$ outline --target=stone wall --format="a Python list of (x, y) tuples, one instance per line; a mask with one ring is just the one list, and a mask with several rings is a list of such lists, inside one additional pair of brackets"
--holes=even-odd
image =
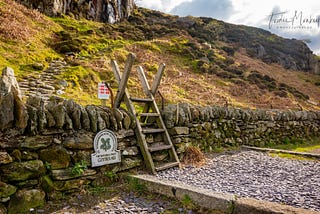
[(31, 9), (36, 9), (45, 14), (49, 16), (56, 16), (64, 14), (72, 15), (77, 18), (84, 18), (92, 20), (110, 23), (114, 23), (125, 19), (129, 17), (133, 11), (135, 5), (133, 0), (39, 0), (15, 0), (22, 4)]
[[(125, 109), (112, 109), (105, 107), (91, 105), (84, 107), (71, 100), (67, 100), (57, 97), (52, 97), (48, 102), (37, 96), (32, 96), (24, 103), (19, 92), (19, 88), (12, 69), (5, 68), (0, 79), (0, 183), (0, 213), (27, 213), (29, 209), (43, 205), (46, 199), (60, 199), (64, 194), (80, 190), (86, 186), (95, 186), (106, 185), (117, 173), (136, 168), (143, 164), (133, 129), (135, 125), (130, 114)], [(118, 141), (118, 149), (121, 153), (121, 163), (114, 164), (91, 168), (91, 154), (95, 152), (93, 142), (96, 133), (104, 128), (114, 131)]]
[(266, 144), (277, 144), (287, 142), (296, 142), (305, 139), (312, 139), (320, 136), (320, 112), (302, 111), (259, 110), (241, 109), (237, 108), (212, 106), (202, 107), (185, 104), (180, 104), (176, 105), (167, 105), (163, 113), (164, 120), (167, 126), (170, 130), (171, 135), (177, 147), (183, 149), (188, 144), (198, 145), (203, 151), (211, 151), (221, 146), (237, 146), (241, 145), (262, 146)]
[[(54, 97), (47, 101), (37, 96), (31, 96), (26, 102), (22, 101), (21, 93), (12, 69), (5, 67), (0, 78), (0, 213), (26, 213), (29, 209), (43, 205), (46, 199), (57, 199), (63, 197), (63, 194), (79, 191), (86, 186), (94, 186), (105, 185), (118, 173), (144, 166), (134, 133), (135, 124), (132, 115), (123, 109), (112, 109), (105, 107), (90, 105), (85, 107), (70, 100)], [(320, 117), (320, 112), (264, 110), (239, 109), (213, 106), (201, 107), (185, 104), (167, 105), (163, 112), (163, 118), (170, 132), (178, 154), (182, 155), (188, 145), (198, 145), (203, 151), (210, 151), (221, 146), (250, 145), (256, 145), (260, 146), (266, 143), (279, 143), (284, 141), (304, 139), (319, 137)], [(97, 132), (104, 129), (109, 129), (115, 132), (118, 142), (118, 148), (121, 153), (121, 163), (91, 168), (91, 155), (94, 151), (93, 140)]]

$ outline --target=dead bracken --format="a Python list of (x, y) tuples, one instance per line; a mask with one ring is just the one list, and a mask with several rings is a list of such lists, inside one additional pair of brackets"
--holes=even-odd
[(206, 158), (205, 156), (199, 148), (194, 146), (188, 146), (184, 155), (182, 161), (185, 165), (191, 165), (199, 167), (205, 164), (206, 162)]

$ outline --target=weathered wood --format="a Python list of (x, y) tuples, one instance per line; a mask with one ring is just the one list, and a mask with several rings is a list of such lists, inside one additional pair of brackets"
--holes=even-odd
[(151, 117), (156, 117), (161, 115), (158, 113), (141, 113), (137, 115), (140, 115), (138, 116)]
[(167, 150), (172, 148), (172, 145), (167, 145), (163, 144), (165, 145), (159, 145), (151, 146), (148, 148), (150, 152), (154, 152), (158, 151)]
[(152, 102), (152, 99), (148, 98), (143, 98), (131, 97), (131, 99), (130, 97), (131, 101), (135, 102), (139, 102), (143, 103)]
[[(144, 93), (148, 96), (152, 95), (150, 91), (150, 87), (147, 80), (144, 72), (142, 67), (140, 66), (139, 65), (137, 69), (138, 75), (138, 76), (142, 85)], [(151, 104), (152, 103), (146, 103), (143, 110), (143, 113), (145, 113), (149, 112)], [(142, 117), (144, 116), (140, 117), (140, 122), (142, 122), (144, 123), (146, 119), (146, 117)]]
[(118, 83), (120, 83), (121, 75), (121, 73), (118, 65), (116, 61), (115, 60), (111, 60), (111, 64), (114, 75)]
[(142, 132), (146, 134), (158, 133), (165, 132), (165, 129), (159, 128), (144, 128), (143, 127)]
[(160, 84), (164, 71), (165, 67), (165, 65), (163, 62), (159, 67), (156, 75), (155, 76), (151, 89), (151, 92), (154, 97), (155, 95), (158, 90), (158, 88)]
[(156, 171), (160, 171), (170, 168), (177, 166), (181, 165), (180, 164), (179, 162), (171, 162), (169, 163), (165, 163), (158, 166), (156, 166)]
[[(139, 78), (141, 82), (143, 90), (147, 98), (131, 98), (126, 87), (130, 72), (134, 59), (134, 55), (129, 55), (126, 64), (124, 73), (121, 75), (119, 67), (115, 61), (111, 61), (112, 68), (119, 85), (119, 87), (115, 103), (115, 107), (119, 107), (121, 102), (124, 101), (128, 109), (134, 116), (136, 124), (135, 133), (144, 159), (147, 167), (155, 175), (157, 171), (176, 166), (180, 166), (180, 162), (174, 147), (164, 123), (161, 117), (161, 115), (154, 98), (154, 94), (157, 92), (165, 66), (164, 64), (161, 64), (156, 75), (151, 90), (148, 82), (142, 67), (138, 66), (137, 70)], [(168, 150), (170, 159), (166, 163), (155, 166), (155, 164), (151, 152), (160, 151), (163, 150)], [(160, 146), (157, 142), (157, 144), (149, 146), (147, 142), (145, 134), (157, 135), (161, 135), (163, 140)], [(136, 110), (132, 102), (144, 103), (144, 109), (142, 113), (137, 114)], [(148, 120), (146, 118), (153, 118), (152, 123)]]
[(149, 95), (150, 93), (150, 87), (147, 80), (144, 72), (142, 67), (140, 66), (139, 65), (137, 69), (138, 75), (138, 76), (142, 84), (142, 87), (146, 95)]
[[(119, 85), (118, 90), (115, 101), (115, 106), (116, 108), (120, 107), (121, 102), (123, 98), (127, 84), (128, 79), (133, 65), (135, 59), (135, 55), (131, 53), (130, 53), (127, 58), (126, 64), (125, 67), (124, 72), (122, 75)], [(120, 77), (120, 74), (119, 75)]]
[[(153, 161), (152, 162), (152, 157), (148, 149), (147, 143), (143, 133), (142, 132), (142, 128), (140, 124), (138, 117), (134, 117), (136, 125), (135, 131), (139, 146), (140, 146), (143, 158), (144, 158), (146, 165), (146, 166), (154, 175), (156, 172), (155, 167)], [(130, 99), (130, 96), (128, 91), (125, 87), (124, 94), (124, 101), (129, 110), (133, 115), (137, 114), (135, 109)], [(120, 72), (119, 68), (115, 60), (111, 62), (115, 76), (119, 83), (121, 81)]]

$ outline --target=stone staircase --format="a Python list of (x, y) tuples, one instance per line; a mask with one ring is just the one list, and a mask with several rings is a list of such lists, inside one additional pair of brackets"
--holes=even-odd
[(58, 60), (50, 63), (49, 67), (41, 73), (35, 75), (31, 75), (24, 79), (19, 81), (19, 85), (23, 98), (27, 98), (30, 96), (41, 96), (45, 102), (53, 95), (58, 96), (64, 93), (63, 89), (69, 85), (65, 80), (58, 80), (57, 77), (64, 70), (70, 66), (64, 61)]

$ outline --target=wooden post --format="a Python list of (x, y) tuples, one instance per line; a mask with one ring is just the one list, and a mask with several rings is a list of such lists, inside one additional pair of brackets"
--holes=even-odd
[(146, 95), (149, 95), (151, 91), (144, 72), (142, 67), (140, 66), (138, 66), (137, 70), (140, 81), (142, 83), (142, 87)]
[(111, 63), (112, 69), (116, 79), (118, 83), (120, 83), (121, 75), (121, 73), (118, 65), (116, 61), (114, 60), (112, 60)]
[(115, 106), (113, 107), (117, 108), (120, 107), (121, 101), (125, 92), (126, 87), (129, 76), (130, 73), (135, 59), (135, 55), (131, 53), (130, 53), (127, 58), (126, 64), (125, 67), (124, 72), (122, 75), (121, 79), (119, 83), (117, 94), (115, 100)]
[(156, 93), (160, 84), (162, 76), (163, 76), (163, 73), (165, 68), (165, 64), (163, 63), (161, 63), (159, 67), (156, 75), (153, 82), (151, 90), (152, 95), (155, 96)]

